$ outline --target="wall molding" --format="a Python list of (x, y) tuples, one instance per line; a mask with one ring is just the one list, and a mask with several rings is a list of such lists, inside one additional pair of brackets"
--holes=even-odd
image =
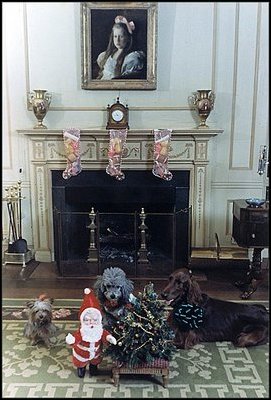
[(253, 181), (249, 181), (243, 182), (245, 181), (238, 182), (240, 181), (237, 181), (233, 182), (216, 182), (211, 184), (211, 188), (214, 189), (240, 189), (242, 190), (246, 188), (251, 189), (255, 188), (256, 189), (262, 188), (263, 184), (259, 182)]
[(234, 37), (235, 35), (234, 54), (233, 77), (232, 104), (232, 115), (230, 129), (230, 142), (229, 165), (229, 170), (235, 170), (233, 171), (244, 170), (253, 170), (253, 160), (255, 137), (255, 131), (257, 112), (257, 93), (258, 87), (259, 65), (260, 54), (259, 43), (261, 31), (261, 9), (262, 11), (261, 3), (258, 3), (257, 8), (257, 15), (255, 45), (254, 65), (253, 88), (253, 100), (251, 112), (250, 138), (249, 145), (249, 150), (248, 165), (240, 167), (233, 165), (234, 140), (236, 132), (235, 129), (236, 114), (237, 116), (236, 108), (238, 73), (239, 50), (240, 20), (240, 3), (236, 3), (235, 24), (235, 30)]

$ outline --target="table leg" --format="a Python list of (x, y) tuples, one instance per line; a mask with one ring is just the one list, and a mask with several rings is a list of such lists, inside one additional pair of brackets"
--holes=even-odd
[(115, 368), (113, 371), (113, 378), (114, 386), (118, 387), (119, 383), (119, 379), (120, 375), (119, 376), (119, 371)]
[(257, 288), (256, 281), (260, 279), (261, 279), (261, 272), (262, 274), (261, 265), (262, 264), (261, 257), (261, 253), (263, 249), (264, 248), (254, 248), (253, 253), (252, 260), (249, 266), (249, 270), (247, 271), (245, 276), (243, 280), (237, 281), (235, 282), (235, 286), (236, 286), (242, 290), (244, 292), (240, 295), (242, 299), (247, 299), (255, 292)]
[(169, 373), (168, 369), (164, 369), (166, 370), (163, 370), (162, 377), (163, 383), (163, 387), (166, 388), (168, 384), (169, 377)]

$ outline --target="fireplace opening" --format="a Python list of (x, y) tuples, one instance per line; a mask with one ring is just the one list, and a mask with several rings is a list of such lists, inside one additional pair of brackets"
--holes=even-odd
[(125, 180), (119, 182), (102, 171), (87, 170), (68, 180), (62, 179), (62, 171), (52, 170), (52, 192), (55, 258), (60, 274), (67, 277), (80, 276), (94, 276), (102, 273), (105, 268), (112, 266), (117, 266), (121, 268), (131, 277), (166, 277), (175, 269), (188, 264), (190, 255), (190, 237), (191, 207), (189, 207), (189, 171), (183, 170), (171, 171), (174, 178), (170, 181), (165, 181), (154, 176), (150, 170), (141, 170), (125, 171)]

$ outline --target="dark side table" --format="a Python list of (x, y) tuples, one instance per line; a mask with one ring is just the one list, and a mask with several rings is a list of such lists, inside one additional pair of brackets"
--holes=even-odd
[(235, 282), (235, 285), (242, 290), (241, 299), (248, 299), (257, 288), (254, 282), (261, 279), (262, 274), (261, 263), (262, 265), (261, 256), (262, 249), (269, 247), (269, 231), (268, 227), (269, 223), (269, 202), (264, 203), (261, 207), (253, 207), (248, 205), (245, 200), (233, 200), (233, 222), (232, 235), (234, 239), (240, 247), (253, 248), (252, 260), (250, 263), (249, 268), (243, 280)]

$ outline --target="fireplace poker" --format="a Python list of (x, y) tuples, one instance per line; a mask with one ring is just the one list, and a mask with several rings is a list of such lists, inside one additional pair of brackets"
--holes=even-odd
[(119, 234), (111, 229), (111, 227), (110, 229), (108, 226), (107, 231), (115, 236), (119, 236)]
[(22, 238), (22, 215), (21, 202), (22, 198), (21, 191), (21, 181), (18, 181), (18, 199), (19, 203), (18, 216), (18, 227), (19, 225), (18, 232), (19, 236), (14, 244), (14, 248), (16, 253), (26, 253), (27, 251), (27, 242), (26, 240)]
[(12, 207), (12, 203), (9, 201), (7, 203), (8, 212), (9, 216), (9, 220), (12, 233), (13, 242), (15, 242), (16, 238), (16, 230), (14, 220), (14, 216)]

